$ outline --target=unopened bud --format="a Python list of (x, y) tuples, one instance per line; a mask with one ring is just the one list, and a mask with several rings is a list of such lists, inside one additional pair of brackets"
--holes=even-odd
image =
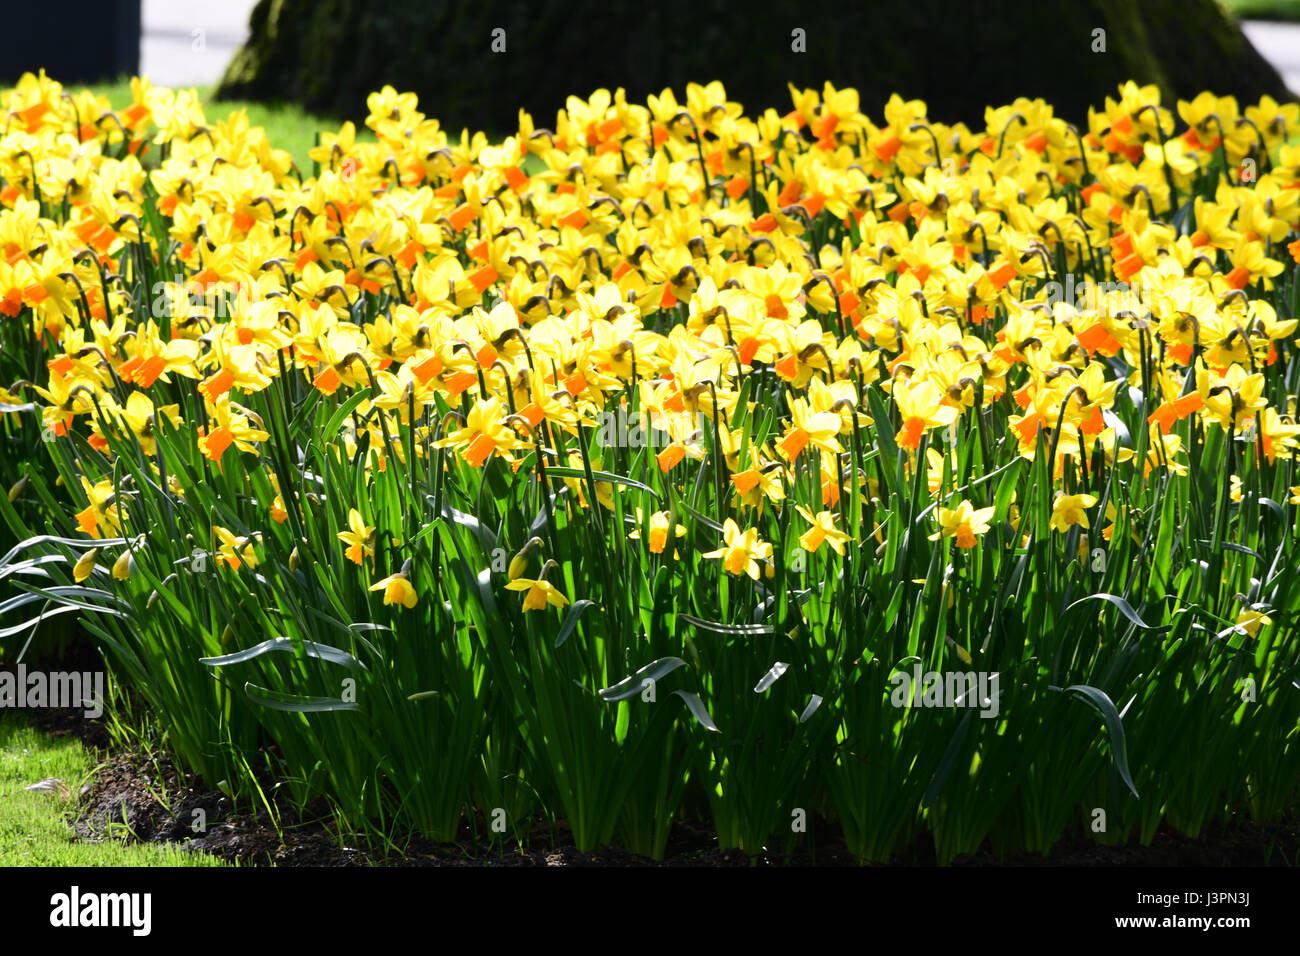
[(528, 541), (512, 559), (507, 570), (509, 580), (515, 580), (522, 576), (527, 570), (530, 555), (534, 549), (542, 547), (544, 543), (541, 538), (535, 536)]
[(29, 477), (25, 475), (12, 485), (8, 492), (8, 500), (12, 503), (16, 501), (26, 489), (29, 482)]
[[(151, 609), (160, 598), (160, 592), (155, 588), (151, 593), (146, 605), (146, 609)], [(165, 587), (169, 584), (177, 579), (177, 574), (173, 572), (166, 577), (160, 584), (161, 587)]]
[(97, 547), (89, 550), (76, 562), (73, 571), (74, 580), (78, 583), (84, 582), (91, 574), (96, 566), (98, 558), (103, 549)]
[(131, 550), (125, 550), (118, 558), (114, 564), (112, 571), (112, 576), (115, 580), (124, 581), (128, 579), (132, 570), (134, 569), (134, 559)]
[(515, 580), (519, 578), (526, 572), (528, 565), (528, 558), (522, 551), (513, 557), (509, 565), (507, 573), (510, 580)]

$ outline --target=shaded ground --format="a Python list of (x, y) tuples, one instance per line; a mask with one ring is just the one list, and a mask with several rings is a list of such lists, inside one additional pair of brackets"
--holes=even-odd
[[(460, 845), (438, 844), (417, 838), (385, 857), (383, 850), (344, 845), (334, 831), (324, 801), (308, 805), (303, 815), (281, 800), (278, 829), (266, 811), (256, 812), (246, 803), (237, 813), (228, 798), (217, 792), (186, 788), (168, 758), (116, 753), (106, 757), (82, 803), (75, 830), (83, 840), (126, 839), (155, 844), (169, 843), (194, 852), (209, 852), (231, 862), (285, 866), (647, 866), (739, 867), (751, 865), (744, 853), (719, 851), (710, 829), (687, 822), (674, 825), (663, 864), (611, 847), (591, 854), (577, 851), (562, 824), (554, 829), (539, 821), (521, 846), (501, 847), (473, 837), (467, 825)], [(1078, 836), (1060, 843), (1048, 857), (1020, 853), (1001, 859), (989, 849), (956, 859), (954, 866), (1285, 866), (1300, 862), (1300, 820), (1293, 816), (1281, 825), (1259, 826), (1249, 822), (1214, 828), (1195, 840), (1162, 830), (1150, 846), (1103, 847)], [(758, 857), (755, 865), (857, 866), (834, 823), (818, 820), (810, 826), (816, 837), (814, 852), (799, 851), (786, 860), (780, 853)], [(110, 740), (101, 723), (84, 719), (79, 712), (50, 712), (37, 715), (36, 725), (55, 736), (74, 734), (103, 753)], [(924, 840), (891, 866), (935, 865), (932, 848)], [(196, 819), (207, 824), (201, 834), (192, 829)]]

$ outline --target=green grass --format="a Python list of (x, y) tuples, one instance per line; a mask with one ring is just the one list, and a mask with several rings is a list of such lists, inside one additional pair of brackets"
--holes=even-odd
[[(222, 119), (235, 110), (242, 109), (247, 111), (251, 125), (264, 127), (273, 147), (288, 151), (304, 174), (310, 173), (311, 165), (308, 153), (315, 143), (317, 131), (335, 131), (341, 125), (341, 121), (308, 113), (298, 106), (291, 104), (266, 104), (243, 101), (216, 101), (212, 99), (213, 87), (197, 85), (196, 89), (204, 105), (205, 114), (210, 121)], [(122, 79), (112, 83), (92, 84), (87, 87), (98, 95), (107, 97), (115, 110), (129, 106), (132, 100), (129, 80)], [(374, 141), (373, 132), (363, 127), (358, 130), (358, 141)], [(75, 84), (66, 88), (70, 91), (78, 91), (84, 87)]]
[(1300, 21), (1300, 0), (1221, 0), (1226, 9), (1240, 20)]
[(224, 864), (207, 854), (189, 854), (170, 848), (121, 844), (113, 842), (91, 843), (77, 840), (69, 824), (69, 815), (76, 803), (66, 802), (53, 793), (27, 792), (23, 788), (52, 777), (63, 781), (74, 795), (91, 779), (97, 761), (76, 738), (54, 739), (11, 718), (0, 719), (0, 866), (216, 866)]

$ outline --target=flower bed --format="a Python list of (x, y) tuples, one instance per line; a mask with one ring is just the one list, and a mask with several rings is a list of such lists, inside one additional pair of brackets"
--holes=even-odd
[(7, 652), (50, 614), (76, 612), (122, 682), (144, 697), (180, 762), (230, 793), (251, 794), (268, 768), (304, 803), (323, 794), (346, 824), (454, 840), (466, 822), (503, 839), (540, 814), (567, 821), (579, 851), (610, 843), (660, 858), (675, 817), (711, 819), (722, 850), (795, 846), (816, 818), (837, 820), (853, 853), (880, 861), (927, 833), (941, 862), (981, 847), (1045, 852), (1066, 833), (1148, 842), (1163, 821), (1189, 835), (1239, 814), (1270, 822), (1294, 806), (1300, 764), (1296, 570), (1296, 319), (1300, 148), (1288, 144), (1300, 107), (1212, 97), (1163, 108), (1155, 89), (1127, 85), (1077, 130), (1036, 100), (988, 110), (979, 129), (928, 122), (924, 103), (891, 99), (878, 126), (850, 90), (792, 91), (794, 110), (749, 116), (716, 83), (630, 105), (620, 92), (570, 100), (549, 130), (526, 115), (505, 142), (448, 134), (391, 87), (369, 97), (371, 144), (348, 125), (322, 137), (302, 171), (239, 114), (211, 123), (194, 95), (134, 84), (135, 102), (123, 111), (30, 74), (2, 96), (8, 122), (0, 139), (0, 424), (3, 521), (21, 541), (0, 563)]

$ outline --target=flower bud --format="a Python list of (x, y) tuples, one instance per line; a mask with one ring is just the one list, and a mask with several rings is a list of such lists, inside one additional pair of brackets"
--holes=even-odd
[(115, 563), (112, 570), (112, 576), (115, 580), (124, 581), (128, 579), (132, 570), (134, 569), (134, 559), (131, 550), (124, 550)]
[(91, 574), (96, 566), (98, 558), (103, 549), (97, 547), (89, 550), (76, 562), (73, 571), (74, 580), (78, 583), (84, 582)]
[(528, 565), (528, 559), (525, 553), (522, 551), (513, 557), (509, 565), (507, 573), (510, 580), (515, 580), (519, 578), (526, 572)]

